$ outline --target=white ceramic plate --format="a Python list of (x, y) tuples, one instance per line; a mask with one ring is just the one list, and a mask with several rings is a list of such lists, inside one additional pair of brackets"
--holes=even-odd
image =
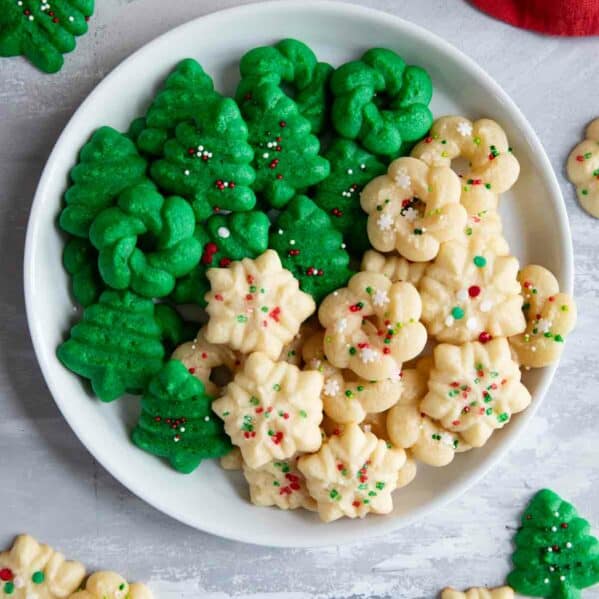
[(130, 443), (128, 433), (137, 417), (137, 400), (125, 399), (106, 405), (91, 397), (82, 382), (59, 364), (54, 353), (75, 318), (67, 278), (60, 263), (63, 241), (55, 224), (70, 168), (75, 164), (77, 153), (96, 127), (106, 124), (125, 131), (133, 118), (144, 113), (158, 85), (181, 58), (190, 56), (200, 61), (222, 92), (232, 93), (236, 85), (238, 58), (248, 49), (292, 36), (307, 42), (321, 59), (336, 65), (357, 57), (370, 46), (393, 48), (409, 61), (427, 68), (436, 87), (431, 109), (438, 116), (449, 113), (495, 118), (504, 126), (522, 166), (522, 175), (512, 192), (502, 198), (501, 209), (509, 242), (522, 263), (537, 261), (554, 271), (564, 289), (571, 291), (573, 274), (572, 251), (567, 216), (559, 188), (546, 155), (529, 123), (504, 91), (479, 67), (453, 47), (428, 32), (394, 16), (346, 4), (300, 0), (248, 5), (196, 19), (158, 38), (127, 59), (97, 86), (72, 118), (59, 139), (43, 172), (31, 211), (25, 252), (25, 289), (28, 320), (37, 357), (50, 390), (67, 421), (94, 457), (125, 486), (161, 511), (196, 528), (228, 538), (259, 544), (296, 547), (348, 542), (388, 532), (412, 522), (460, 495), (498, 461), (531, 420), (554, 374), (554, 367), (526, 374), (526, 382), (533, 395), (533, 405), (494, 436), (484, 448), (458, 456), (450, 466), (440, 469), (421, 467), (415, 482), (397, 495), (393, 514), (383, 517), (372, 516), (360, 521), (342, 520), (324, 526), (315, 515), (301, 511), (290, 512), (254, 507), (248, 502), (246, 485), (239, 473), (226, 473), (214, 462), (206, 461), (194, 474), (184, 477)]

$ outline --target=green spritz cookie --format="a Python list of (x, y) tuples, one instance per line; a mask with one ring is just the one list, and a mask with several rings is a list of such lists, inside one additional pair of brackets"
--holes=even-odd
[(332, 291), (344, 286), (353, 273), (349, 267), (350, 257), (346, 250), (341, 233), (334, 227), (328, 215), (306, 196), (296, 196), (279, 216), (272, 228), (269, 241), (269, 247), (277, 251), (284, 267), (291, 272), (299, 281), (301, 289), (311, 295), (317, 303)]
[(176, 360), (170, 360), (152, 379), (142, 399), (142, 411), (138, 422), (131, 435), (132, 441), (140, 448), (157, 456), (166, 458), (177, 471), (188, 474), (197, 468), (203, 459), (219, 457), (227, 454), (231, 449), (231, 443), (225, 432), (221, 421), (212, 411), (211, 406), (213, 398), (206, 393), (202, 382), (192, 375), (182, 363)]
[(105, 287), (98, 271), (98, 253), (88, 240), (80, 238), (71, 238), (66, 244), (63, 253), (63, 264), (66, 270), (71, 277), (71, 293), (78, 303), (85, 307), (95, 302)]
[(529, 596), (553, 599), (577, 599), (581, 597), (580, 589), (587, 588), (599, 582), (599, 541), (590, 534), (590, 526), (587, 521), (579, 517), (574, 507), (560, 498), (557, 494), (545, 488), (536, 494), (527, 507), (522, 518), (522, 525), (515, 537), (516, 550), (512, 556), (515, 568), (508, 576), (508, 582), (518, 593)]
[(331, 79), (331, 88), (334, 98), (331, 117), (334, 127), (341, 136), (357, 140), (369, 151), (379, 155), (395, 157), (426, 134), (432, 124), (433, 116), (428, 107), (432, 96), (432, 85), (430, 77), (425, 70), (417, 66), (407, 66), (402, 58), (391, 50), (380, 48), (367, 50), (360, 60), (347, 63), (336, 70)]
[(195, 216), (189, 203), (182, 198), (175, 196), (164, 198), (149, 180), (127, 189), (119, 196), (117, 205), (107, 208), (98, 214), (90, 229), (90, 240), (99, 253), (98, 263), (101, 276), (105, 283), (115, 289), (130, 289), (145, 297), (164, 297), (172, 292), (177, 278), (186, 275), (199, 263), (203, 247), (195, 236)]
[(327, 177), (330, 169), (328, 161), (319, 155), (320, 142), (311, 132), (310, 122), (300, 114), (297, 105), (277, 86), (267, 82), (258, 83), (255, 78), (246, 78), (241, 81), (237, 91), (237, 97), (241, 110), (249, 129), (249, 141), (255, 152), (253, 164), (256, 174), (254, 188), (272, 208), (281, 208), (298, 192), (318, 183)]
[(183, 196), (191, 201), (198, 222), (202, 222), (212, 214), (222, 210), (233, 211), (247, 211), (255, 207), (256, 199), (251, 186), (255, 179), (255, 172), (251, 165), (253, 151), (248, 142), (248, 130), (234, 101), (229, 98), (215, 97), (214, 101), (207, 102), (202, 109), (196, 112), (195, 120), (179, 124), (175, 131), (175, 137), (164, 144), (163, 157), (152, 164), (150, 171), (153, 178), (162, 189)]
[[(98, 301), (84, 309), (82, 320), (71, 328), (70, 338), (58, 347), (57, 356), (66, 367), (77, 374), (90, 380), (94, 393), (104, 402), (113, 401), (127, 392), (140, 393), (146, 386), (150, 378), (162, 367), (165, 355), (162, 339), (175, 340), (181, 336), (183, 329), (181, 321), (173, 310), (166, 306), (160, 308), (161, 314), (157, 317), (157, 308), (153, 301), (139, 296), (129, 291), (119, 291), (107, 290), (102, 293)], [(164, 313), (169, 310), (173, 313), (168, 318)]]
[(315, 187), (313, 191), (313, 201), (329, 215), (334, 227), (341, 232), (350, 251), (360, 258), (365, 251), (370, 247), (367, 234), (367, 215), (360, 206), (360, 194), (364, 186), (374, 178), (386, 172), (386, 166), (374, 156), (352, 141), (338, 138), (333, 142), (324, 155), (329, 161), (331, 166), (331, 172), (329, 176)]
[(228, 215), (213, 215), (207, 222), (197, 226), (195, 234), (203, 248), (203, 254), (199, 265), (188, 275), (178, 281), (172, 297), (178, 303), (195, 303), (205, 306), (204, 294), (210, 289), (210, 284), (206, 276), (206, 272), (209, 268), (216, 267), (225, 268), (232, 262), (247, 257), (253, 258), (263, 253), (268, 248), (268, 234), (270, 222), (266, 214), (257, 211), (235, 213)]
[(115, 203), (118, 195), (127, 188), (145, 179), (146, 161), (140, 156), (134, 143), (128, 137), (109, 127), (100, 127), (80, 151), (78, 164), (70, 170), (71, 185), (64, 195), (66, 206), (62, 211), (59, 220), (62, 230), (78, 237), (88, 238), (90, 225), (99, 212)]
[(292, 39), (285, 39), (272, 46), (259, 47), (251, 50), (242, 57), (240, 63), (241, 78), (254, 77), (261, 81), (266, 80), (278, 86), (283, 85), (283, 90), (288, 89), (299, 110), (300, 114), (310, 121), (312, 132), (319, 133), (323, 128), (326, 120), (327, 106), (328, 83), (333, 70), (330, 64), (319, 62), (314, 53), (307, 45), (300, 41)]
[(53, 73), (60, 70), (64, 62), (63, 54), (73, 51), (76, 45), (76, 37), (84, 34), (88, 31), (87, 21), (94, 11), (94, 0), (0, 0), (0, 56), (8, 57), (22, 55), (38, 68), (46, 73)]

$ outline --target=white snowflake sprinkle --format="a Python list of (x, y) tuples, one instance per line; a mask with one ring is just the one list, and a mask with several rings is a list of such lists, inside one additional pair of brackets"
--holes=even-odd
[(470, 136), (472, 133), (472, 126), (469, 122), (465, 121), (460, 121), (457, 126), (457, 130), (460, 135), (464, 137)]
[(384, 213), (380, 215), (377, 221), (377, 225), (380, 230), (385, 231), (390, 230), (394, 222), (392, 217), (388, 214)]
[(230, 235), (230, 230), (226, 227), (222, 226), (220, 227), (219, 227), (217, 231), (217, 235), (222, 238), (228, 238)]
[(448, 433), (443, 433), (441, 436), (441, 442), (446, 445), (452, 447), (454, 446), (454, 440), (453, 436)]
[(24, 582), (23, 578), (19, 576), (15, 576), (13, 580), (14, 587), (18, 589), (23, 587), (25, 583)]
[(378, 356), (378, 352), (368, 347), (363, 349), (362, 349), (360, 357), (361, 357), (362, 362), (366, 364), (370, 363), (375, 362)]
[(385, 290), (381, 290), (377, 289), (374, 294), (372, 300), (374, 306), (382, 306), (389, 302), (388, 294)]
[(479, 308), (481, 312), (485, 313), (490, 311), (493, 306), (492, 302), (488, 300), (483, 300), (480, 304)]
[(480, 325), (478, 320), (474, 317), (471, 317), (467, 319), (466, 324), (467, 329), (472, 331), (480, 329)]
[(340, 386), (337, 380), (332, 379), (326, 381), (324, 387), (324, 394), (328, 396), (336, 396), (340, 390)]
[(549, 331), (551, 327), (552, 323), (552, 322), (547, 319), (541, 319), (537, 322), (536, 327), (540, 333), (545, 333)]
[(406, 168), (402, 168), (397, 171), (395, 178), (395, 182), (401, 187), (405, 189), (409, 188), (411, 184), (411, 179), (407, 172)]
[(335, 328), (336, 332), (341, 333), (343, 333), (347, 327), (347, 320), (346, 318), (342, 318), (336, 322)]
[(408, 222), (412, 222), (419, 218), (419, 214), (417, 210), (412, 207), (409, 207), (403, 211), (402, 215)]

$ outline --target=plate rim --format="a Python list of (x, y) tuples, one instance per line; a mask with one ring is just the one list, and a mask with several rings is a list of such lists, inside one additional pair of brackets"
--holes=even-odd
[[(86, 449), (105, 470), (135, 495), (159, 511), (195, 529), (226, 539), (264, 546), (304, 548), (338, 544), (327, 540), (281, 542), (263, 541), (255, 535), (229, 529), (225, 531), (209, 522), (199, 526), (185, 515), (155, 499), (129, 479), (125, 468), (118, 471), (106, 465), (107, 460), (93, 443), (88, 444), (84, 430), (75, 424), (75, 420), (54, 381), (51, 362), (46, 359), (42, 332), (35, 314), (33, 291), (35, 283), (33, 261), (37, 240), (37, 224), (44, 199), (44, 191), (53, 176), (52, 167), (59, 149), (78, 116), (118, 73), (136, 60), (148, 47), (170, 36), (174, 38), (184, 29), (194, 27), (197, 22), (216, 21), (227, 18), (234, 13), (241, 16), (245, 13), (275, 9), (282, 12), (299, 9), (313, 12), (316, 18), (319, 12), (337, 11), (345, 17), (367, 16), (377, 21), (391, 21), (394, 26), (410, 30), (412, 34), (451, 58), (469, 73), (483, 80), (490, 90), (500, 98), (510, 113), (514, 125), (521, 130), (540, 161), (543, 171), (543, 177), (552, 195), (559, 201), (553, 202), (559, 221), (560, 237), (565, 240), (560, 255), (564, 258), (562, 284), (564, 290), (572, 294), (574, 274), (573, 246), (564, 198), (553, 167), (533, 127), (506, 91), (472, 58), (438, 35), (419, 25), (388, 12), (358, 5), (332, 0), (270, 0), (227, 8), (196, 17), (153, 38), (123, 60), (100, 81), (79, 105), (58, 137), (47, 159), (34, 194), (27, 225), (23, 270), (26, 316), (35, 355), (47, 387), (54, 401), (73, 432)], [(433, 499), (425, 509), (417, 509), (400, 519), (388, 518), (384, 526), (380, 525), (371, 532), (357, 531), (343, 542), (356, 543), (366, 538), (373, 539), (407, 526), (449, 504), (486, 476), (508, 452), (530, 423), (544, 399), (560, 362), (547, 368), (543, 380), (539, 385), (532, 404), (520, 417), (520, 430), (502, 443), (485, 462), (475, 468), (449, 492), (440, 498)]]

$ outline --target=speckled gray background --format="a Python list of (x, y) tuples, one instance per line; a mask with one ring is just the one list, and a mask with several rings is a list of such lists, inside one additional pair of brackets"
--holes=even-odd
[[(519, 511), (534, 490), (549, 485), (574, 502), (583, 514), (599, 527), (599, 475), (597, 337), (599, 322), (599, 283), (596, 263), (599, 250), (599, 224), (579, 210), (562, 168), (570, 148), (580, 139), (585, 123), (599, 114), (599, 38), (567, 40), (541, 37), (493, 21), (459, 0), (367, 0), (356, 3), (394, 13), (432, 30), (474, 58), (508, 91), (537, 131), (558, 174), (568, 208), (576, 256), (576, 294), (580, 315), (578, 328), (571, 336), (554, 385), (532, 424), (503, 463), (463, 497), (428, 520), (380, 539), (352, 546), (309, 550), (269, 549), (233, 543), (203, 534), (173, 521), (137, 499), (98, 466), (63, 421), (39, 373), (26, 326), (22, 287), (23, 243), (30, 204), (42, 167), (59, 133), (83, 98), (109, 71), (134, 50), (170, 28), (202, 14), (244, 3), (237, 0), (99, 0), (90, 34), (81, 39), (59, 75), (44, 76), (20, 59), (0, 60), (0, 418), (0, 546), (9, 544), (13, 535), (26, 530), (95, 568), (117, 568), (132, 579), (148, 580), (159, 598), (284, 597), (288, 599), (357, 597), (432, 598), (443, 585), (500, 584), (508, 570), (511, 538)], [(585, 593), (585, 597), (599, 597), (598, 587)]]

